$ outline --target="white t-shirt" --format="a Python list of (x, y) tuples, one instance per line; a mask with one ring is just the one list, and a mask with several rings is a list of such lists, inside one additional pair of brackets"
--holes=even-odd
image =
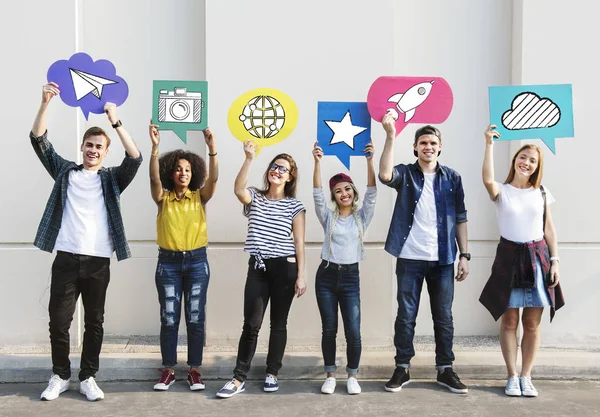
[(436, 173), (424, 173), (424, 183), (423, 190), (415, 209), (412, 226), (408, 238), (403, 246), (400, 254), (400, 258), (431, 261), (438, 261), (438, 246), (437, 215), (433, 185)]
[[(541, 190), (531, 187), (524, 189), (516, 188), (509, 184), (505, 184), (497, 183), (500, 191), (497, 199), (495, 203), (497, 209), (497, 213), (500, 235), (506, 239), (515, 242), (522, 243), (542, 239), (544, 234), (543, 225), (543, 219), (544, 205)], [(549, 204), (555, 201), (552, 195), (548, 189), (544, 187), (546, 194), (546, 201)]]
[(101, 179), (97, 171), (79, 170), (74, 169), (69, 172), (69, 184), (67, 190), (67, 196), (62, 218), (61, 226), (54, 249), (76, 254), (110, 258), (114, 250), (112, 240), (110, 236), (107, 218), (107, 212), (102, 189)]

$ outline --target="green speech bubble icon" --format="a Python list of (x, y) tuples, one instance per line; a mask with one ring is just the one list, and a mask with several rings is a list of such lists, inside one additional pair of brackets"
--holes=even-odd
[(207, 128), (208, 124), (208, 82), (204, 81), (185, 81), (163, 80), (153, 80), (153, 106), (152, 117), (153, 123), (159, 126), (158, 130), (171, 130), (185, 143), (187, 143), (187, 131), (192, 130), (203, 130)]

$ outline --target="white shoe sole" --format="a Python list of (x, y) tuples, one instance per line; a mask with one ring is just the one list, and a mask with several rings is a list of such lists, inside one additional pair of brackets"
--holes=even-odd
[(516, 397), (521, 396), (522, 394), (520, 390), (519, 391), (515, 391), (507, 390), (505, 388), (505, 393), (507, 396)]
[(537, 397), (538, 395), (538, 393), (536, 392), (522, 392), (522, 396), (527, 397)]
[(67, 385), (66, 387), (62, 388), (61, 389), (56, 397), (44, 397), (42, 393), (42, 395), (40, 398), (40, 400), (45, 401), (52, 401), (56, 399), (61, 394), (69, 390), (69, 386)]
[(276, 387), (272, 388), (263, 388), (264, 392), (275, 392), (279, 390), (279, 387)]
[(190, 385), (190, 390), (193, 391), (205, 390), (205, 385), (197, 384), (193, 385)]
[(83, 395), (87, 397), (85, 398), (89, 401), (99, 401), (104, 399), (104, 396), (102, 396), (95, 398), (89, 398), (86, 393), (82, 390), (80, 388), (79, 392)]
[(170, 387), (175, 381), (174, 379), (169, 385), (163, 384), (158, 384), (154, 385), (153, 389), (157, 391), (167, 391)]
[(216, 396), (220, 398), (229, 398), (245, 391), (245, 387), (240, 389), (239, 389), (235, 392), (230, 394), (220, 393), (222, 392), (217, 392)]
[(402, 390), (402, 388), (410, 383), (410, 380), (409, 380), (407, 381), (406, 381), (400, 386), (396, 388), (390, 388), (384, 385), (385, 391), (390, 392), (398, 392)]
[(436, 381), (438, 385), (442, 386), (454, 393), (463, 394), (467, 394), (468, 392), (468, 388), (462, 389), (457, 389), (450, 386), (445, 383), (438, 381)]

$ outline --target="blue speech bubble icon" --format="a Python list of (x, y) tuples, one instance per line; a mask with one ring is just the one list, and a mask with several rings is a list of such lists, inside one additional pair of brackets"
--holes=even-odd
[(496, 125), (501, 137), (496, 140), (541, 139), (555, 155), (556, 153), (555, 138), (569, 138), (574, 136), (574, 130), (572, 96), (572, 86), (567, 84), (549, 85), (494, 86), (489, 87), (490, 123)]
[(124, 103), (128, 96), (128, 86), (124, 79), (116, 75), (116, 68), (109, 60), (99, 60), (95, 61), (87, 53), (76, 53), (67, 60), (60, 60), (53, 63), (47, 73), (47, 82), (54, 82), (59, 85), (61, 99), (66, 104), (72, 107), (80, 107), (87, 121), (90, 112), (97, 114), (103, 114), (105, 102), (111, 102), (118, 106)]
[(367, 103), (359, 102), (318, 102), (317, 140), (319, 145), (323, 150), (323, 155), (334, 155), (341, 161), (348, 170), (350, 169), (350, 156), (365, 156), (364, 149), (371, 139), (371, 118), (367, 107)]
[(155, 80), (153, 83), (153, 111), (152, 115), (153, 123), (159, 125), (158, 130), (171, 130), (185, 143), (187, 143), (187, 131), (192, 130), (203, 130), (207, 128), (208, 124), (208, 83), (205, 81), (183, 81)]

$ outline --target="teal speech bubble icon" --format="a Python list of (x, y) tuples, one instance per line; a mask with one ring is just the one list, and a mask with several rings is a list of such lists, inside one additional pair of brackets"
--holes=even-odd
[(162, 80), (153, 80), (153, 107), (152, 116), (153, 124), (159, 125), (158, 130), (171, 130), (185, 143), (187, 143), (187, 131), (192, 130), (203, 130), (207, 128), (208, 124), (208, 83), (205, 81), (184, 81)]
[(556, 153), (555, 138), (569, 138), (574, 137), (573, 106), (572, 101), (572, 86), (567, 84), (549, 85), (489, 86), (490, 123), (496, 125), (501, 136), (497, 140), (541, 139), (555, 155)]

